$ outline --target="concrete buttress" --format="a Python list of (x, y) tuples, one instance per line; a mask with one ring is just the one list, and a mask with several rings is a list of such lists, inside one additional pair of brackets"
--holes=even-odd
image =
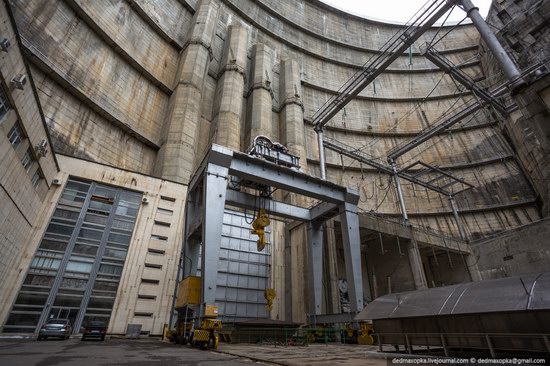
[(161, 147), (158, 153), (155, 171), (155, 175), (181, 183), (188, 183), (195, 166), (196, 144), (200, 119), (200, 109), (203, 86), (212, 55), (211, 44), (218, 16), (219, 6), (215, 0), (203, 0), (194, 17), (194, 24), (180, 57), (180, 61), (174, 91), (170, 98), (167, 115), (163, 129), (161, 140)]
[(287, 147), (291, 153), (300, 157), (301, 168), (307, 171), (307, 158), (305, 146), (304, 117), (304, 112), (302, 98), (302, 92), (300, 72), (300, 66), (297, 61), (290, 59), (281, 61), (280, 69), (280, 91), (279, 95), (280, 103), (280, 135), (281, 143)]
[(243, 107), (242, 98), (244, 92), (245, 80), (245, 73), (247, 58), (248, 32), (247, 28), (237, 25), (232, 25), (228, 27), (228, 32), (225, 44), (224, 51), (215, 97), (213, 125), (211, 132), (213, 136), (213, 142), (225, 146), (234, 150), (240, 151), (241, 139), (241, 131), (242, 111)]
[(252, 60), (250, 76), (250, 88), (248, 102), (247, 127), (245, 135), (245, 145), (249, 146), (257, 135), (264, 135), (276, 141), (280, 141), (278, 127), (273, 126), (272, 111), (272, 101), (273, 97), (272, 84), (273, 52), (271, 48), (264, 44), (255, 44), (252, 50)]

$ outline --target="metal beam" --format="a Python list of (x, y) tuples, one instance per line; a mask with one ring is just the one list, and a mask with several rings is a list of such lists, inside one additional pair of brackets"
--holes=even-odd
[[(301, 207), (288, 204), (283, 202), (267, 199), (265, 203), (267, 209), (270, 215), (278, 216), (287, 219), (302, 221), (310, 221), (310, 210)], [(229, 189), (226, 194), (226, 204), (232, 206), (247, 209), (251, 209), (253, 210), (258, 208), (257, 197), (251, 194), (236, 191)]]
[(337, 185), (306, 174), (243, 154), (234, 152), (229, 171), (230, 175), (249, 180), (265, 185), (287, 190), (291, 192), (333, 203), (337, 203), (358, 201), (359, 197), (357, 193), (348, 188)]
[(362, 70), (358, 72), (339, 89), (338, 95), (332, 98), (317, 111), (312, 118), (312, 122), (315, 130), (320, 131), (331, 119), (335, 115), (399, 57), (423, 34), (442, 16), (455, 5), (456, 0), (436, 0), (431, 3), (410, 25), (403, 28), (400, 33), (393, 36), (391, 40), (381, 50), (362, 66)]
[(315, 206), (310, 209), (310, 217), (312, 221), (323, 220), (327, 220), (339, 214), (338, 205), (332, 203), (322, 202)]
[(423, 53), (423, 54), (427, 59), (447, 73), (451, 75), (452, 78), (456, 80), (480, 98), (489, 103), (503, 115), (507, 113), (506, 108), (499, 101), (486, 91), (480, 87), (467, 75), (442, 56), (432, 47), (427, 47)]
[[(418, 176), (437, 169), (450, 177), (467, 185), (471, 188), (472, 185), (443, 171), (436, 167), (433, 167), (419, 161), (416, 162), (398, 171), (397, 175), (401, 178), (447, 196), (450, 194), (456, 194), (463, 191), (455, 192), (450, 192), (440, 188), (440, 187), (430, 184), (418, 179)], [(394, 173), (391, 167), (386, 166), (382, 164), (348, 149), (350, 148), (341, 143), (337, 143), (335, 140), (327, 141), (325, 138), (324, 143), (327, 148), (358, 161), (366, 164), (378, 170), (387, 174), (393, 175)], [(404, 171), (417, 164), (420, 164), (424, 166), (428, 169), (421, 174), (410, 175)]]
[[(420, 132), (420, 134), (401, 146), (397, 146), (388, 151), (388, 161), (395, 160), (399, 157), (430, 139), (439, 133), (459, 122), (463, 119), (479, 110), (486, 102), (482, 100), (475, 100), (465, 105), (464, 108), (449, 117), (441, 116), (442, 122), (433, 124), (432, 126)], [(500, 86), (489, 92), (493, 98), (502, 95), (507, 91), (507, 87), (505, 86)]]
[(434, 125), (421, 133), (403, 146), (389, 151), (388, 156), (388, 160), (395, 160), (399, 157), (432, 138), (442, 131), (463, 120), (463, 119), (481, 109), (482, 104), (477, 101), (475, 101), (464, 108), (448, 118), (441, 123)]
[(389, 174), (394, 174), (391, 168), (386, 166), (383, 164), (367, 158), (354, 152), (350, 151), (340, 143), (335, 143), (335, 141), (327, 141), (325, 138), (324, 142), (324, 146), (329, 149), (333, 151), (337, 152), (343, 155), (366, 164), (382, 172)]
[(323, 132), (324, 131), (321, 130), (317, 131), (318, 139), (319, 157), (320, 167), (320, 171), (321, 179), (326, 180), (326, 169), (325, 156), (323, 138)]
[(409, 221), (406, 209), (406, 207), (403, 194), (402, 189), (397, 171), (396, 163), (394, 161), (390, 161), (391, 164), (397, 191), (398, 197), (399, 202), (402, 213), (403, 218), (405, 225), (408, 225)]
[(224, 147), (219, 145), (213, 144), (209, 152), (203, 159), (196, 170), (190, 182), (189, 183), (188, 190), (192, 190), (196, 189), (199, 184), (203, 182), (203, 175), (209, 163), (228, 168), (233, 156), (233, 151)]

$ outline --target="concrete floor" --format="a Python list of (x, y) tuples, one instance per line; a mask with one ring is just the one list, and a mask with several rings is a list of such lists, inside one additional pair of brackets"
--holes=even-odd
[(266, 345), (234, 344), (221, 343), (218, 352), (200, 350), (151, 339), (130, 340), (120, 339), (112, 339), (104, 341), (81, 341), (78, 337), (66, 341), (60, 340), (50, 340), (39, 342), (33, 339), (0, 339), (0, 365), (48, 366), (53, 365), (59, 366), (124, 365), (141, 366), (152, 365), (227, 366), (237, 366), (254, 364), (300, 366), (344, 365), (349, 366), (386, 366), (386, 360), (370, 356), (367, 352), (376, 349), (376, 347), (337, 344), (321, 345), (314, 344), (306, 347), (277, 347)]
[(379, 356), (376, 357), (372, 354), (379, 348), (376, 346), (368, 346), (350, 345), (335, 343), (331, 343), (327, 345), (321, 344), (313, 344), (303, 347), (276, 347), (268, 345), (242, 344), (231, 344), (221, 343), (219, 349), (220, 352), (236, 356), (248, 357), (253, 360), (288, 366), (330, 366), (335, 365), (358, 366), (387, 366), (387, 361)]

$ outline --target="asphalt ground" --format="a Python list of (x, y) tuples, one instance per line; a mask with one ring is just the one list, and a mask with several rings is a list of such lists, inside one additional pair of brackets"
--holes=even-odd
[(72, 338), (68, 340), (55, 340), (37, 341), (33, 339), (0, 339), (0, 365), (5, 366), (84, 366), (107, 365), (127, 365), (138, 366), (155, 365), (170, 366), (174, 365), (205, 366), (250, 366), (258, 363), (243, 357), (218, 352), (206, 351), (160, 341), (156, 339), (146, 339), (132, 340), (126, 339), (90, 340), (82, 341), (78, 338)]

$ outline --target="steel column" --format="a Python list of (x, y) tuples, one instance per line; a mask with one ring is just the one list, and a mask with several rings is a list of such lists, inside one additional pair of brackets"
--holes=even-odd
[(310, 299), (310, 313), (313, 317), (315, 326), (315, 315), (320, 315), (321, 313), (323, 267), (323, 241), (324, 239), (322, 223), (310, 221), (307, 225), (308, 253), (308, 265), (309, 287), (311, 296)]
[(390, 161), (396, 185), (400, 207), (401, 209), (405, 225), (409, 225), (409, 221), (407, 213), (401, 186), (399, 176), (397, 172), (397, 169), (395, 161)]
[(320, 167), (320, 171), (321, 179), (326, 180), (326, 170), (325, 155), (323, 137), (323, 133), (322, 129), (317, 130), (318, 139), (319, 157)]
[(202, 227), (202, 253), (201, 257), (202, 289), (202, 300), (200, 316), (204, 317), (204, 305), (215, 303), (219, 255), (222, 235), (222, 228), (227, 185), (228, 169), (214, 164), (208, 164), (204, 174), (203, 199), (203, 213), (204, 221)]
[(351, 312), (357, 312), (363, 310), (363, 292), (361, 266), (360, 237), (359, 228), (359, 220), (355, 205), (345, 204), (341, 206), (341, 228), (343, 240), (344, 255), (346, 270), (346, 276), (348, 284), (348, 290)]
[(504, 73), (510, 82), (510, 85), (513, 90), (518, 88), (525, 84), (518, 69), (487, 24), (479, 13), (479, 9), (472, 4), (471, 0), (460, 0), (464, 10), (475, 25), (484, 41), (485, 41), (502, 68)]
[(201, 207), (202, 197), (199, 192), (200, 188), (196, 187), (193, 191), (189, 191), (187, 201), (185, 216), (186, 220), (185, 224), (184, 241), (185, 244), (183, 261), (186, 255), (190, 259), (190, 263), (188, 267), (183, 264), (182, 271), (182, 277), (184, 278), (188, 276), (198, 276), (201, 240), (200, 239), (202, 234), (197, 232), (197, 227), (191, 228), (192, 224), (196, 224), (198, 220), (204, 219), (201, 216)]
[(460, 236), (463, 240), (467, 240), (467, 237), (461, 220), (458, 214), (458, 212), (454, 196), (452, 194), (448, 197), (450, 202), (454, 217), (456, 221)]

